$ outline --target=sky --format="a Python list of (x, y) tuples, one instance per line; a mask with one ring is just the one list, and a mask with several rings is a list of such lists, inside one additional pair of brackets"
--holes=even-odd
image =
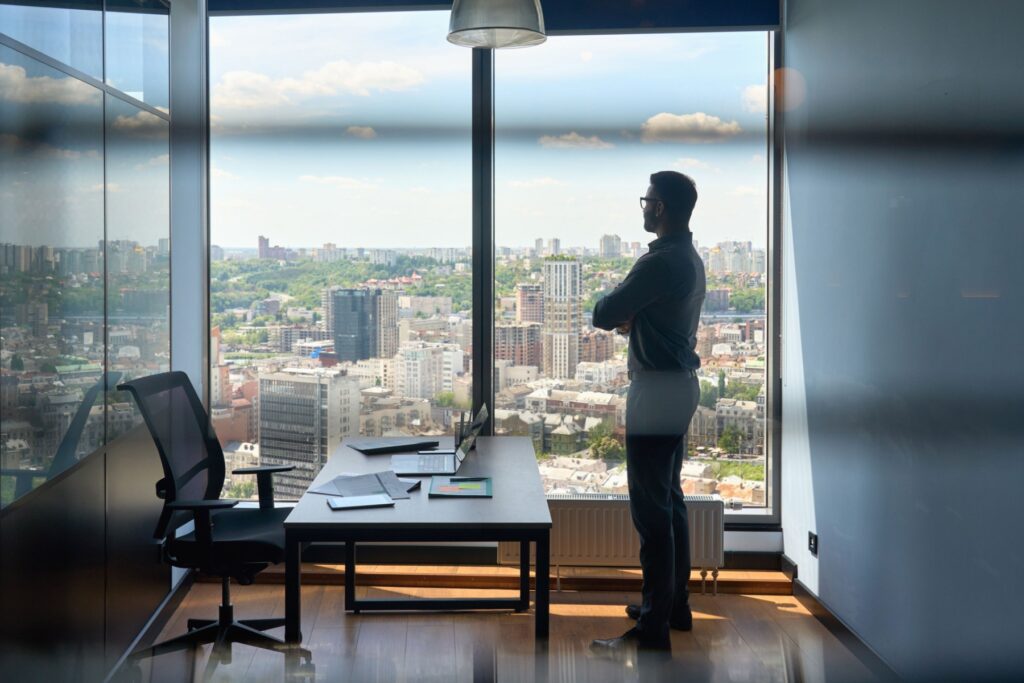
[[(470, 50), (446, 43), (447, 11), (362, 14), (216, 17), (210, 21), (211, 149), (211, 242), (226, 247), (255, 247), (260, 234), (283, 246), (402, 247), (467, 246), (471, 243)], [(602, 234), (616, 234), (628, 241), (646, 241), (638, 200), (655, 170), (680, 170), (695, 179), (700, 198), (690, 226), (702, 246), (733, 238), (765, 245), (767, 212), (766, 121), (767, 42), (764, 32), (552, 37), (541, 47), (498, 51), (495, 59), (496, 179), (496, 241), (499, 246), (531, 246), (536, 238), (559, 238), (563, 246), (597, 247)]]

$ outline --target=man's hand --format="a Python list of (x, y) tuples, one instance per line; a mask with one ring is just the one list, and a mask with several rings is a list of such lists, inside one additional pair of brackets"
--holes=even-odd
[(628, 335), (631, 329), (632, 321), (629, 321), (615, 328), (618, 333), (622, 335)]

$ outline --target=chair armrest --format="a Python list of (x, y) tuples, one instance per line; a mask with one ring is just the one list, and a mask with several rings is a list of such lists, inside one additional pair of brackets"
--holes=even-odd
[(191, 511), (193, 515), (196, 541), (204, 545), (213, 545), (211, 511), (233, 508), (238, 505), (238, 501), (216, 499), (214, 500), (194, 500), (176, 501), (165, 504), (169, 510), (186, 510)]
[(274, 496), (272, 475), (276, 473), (285, 472), (293, 470), (294, 466), (264, 466), (240, 468), (232, 471), (232, 474), (256, 474), (260, 509), (272, 509), (274, 506)]
[(258, 474), (266, 472), (269, 473), (274, 473), (290, 471), (294, 469), (294, 466), (279, 465), (277, 466), (267, 466), (249, 467), (232, 470), (232, 474)]

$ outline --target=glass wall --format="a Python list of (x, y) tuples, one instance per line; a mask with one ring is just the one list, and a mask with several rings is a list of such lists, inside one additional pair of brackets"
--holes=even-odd
[[(169, 368), (168, 301), (168, 151), (166, 114), (127, 105), (119, 91), (102, 87), (102, 18), (99, 8), (73, 10), (0, 4), (0, 35), (14, 47), (0, 45), (0, 385), (0, 504), (4, 507), (96, 450), (138, 420), (134, 407), (105, 395), (105, 388), (119, 380)], [(90, 83), (70, 75), (78, 70), (97, 80)], [(31, 57), (38, 50), (50, 64)]]
[[(106, 102), (106, 197), (107, 233), (106, 247), (107, 337), (107, 366), (114, 386), (116, 381), (170, 371), (169, 325), (170, 320), (169, 172), (169, 122), (108, 94)], [(107, 406), (107, 439), (112, 440), (142, 420), (128, 393), (112, 391)]]
[(765, 398), (767, 237), (768, 233), (767, 39), (764, 33), (551, 37), (545, 45), (521, 51), (498, 51), (495, 64), (496, 186), (495, 432), (532, 436), (548, 493), (627, 493), (623, 445), (627, 389), (626, 337), (591, 326), (594, 303), (621, 281), (655, 235), (645, 233), (638, 198), (646, 193), (651, 172), (676, 169), (694, 179), (700, 196), (690, 226), (707, 274), (707, 295), (697, 335), (702, 396), (689, 430), (682, 485), (686, 493), (719, 493), (727, 502), (754, 507), (766, 506)]
[[(210, 19), (211, 183), (211, 404), (215, 428), (226, 452), (228, 469), (254, 463), (296, 465), (292, 476), (278, 478), (277, 495), (297, 498), (344, 436), (352, 435), (447, 434), (471, 400), (471, 53), (444, 42), (449, 12), (428, 11), (366, 14), (218, 17)], [(228, 497), (255, 497), (254, 482), (248, 477), (225, 482)]]

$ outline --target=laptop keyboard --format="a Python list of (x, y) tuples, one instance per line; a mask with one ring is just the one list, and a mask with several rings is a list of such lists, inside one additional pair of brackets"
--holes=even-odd
[(448, 468), (450, 460), (446, 459), (450, 456), (439, 454), (420, 454), (418, 464), (418, 469), (422, 471), (440, 471)]

